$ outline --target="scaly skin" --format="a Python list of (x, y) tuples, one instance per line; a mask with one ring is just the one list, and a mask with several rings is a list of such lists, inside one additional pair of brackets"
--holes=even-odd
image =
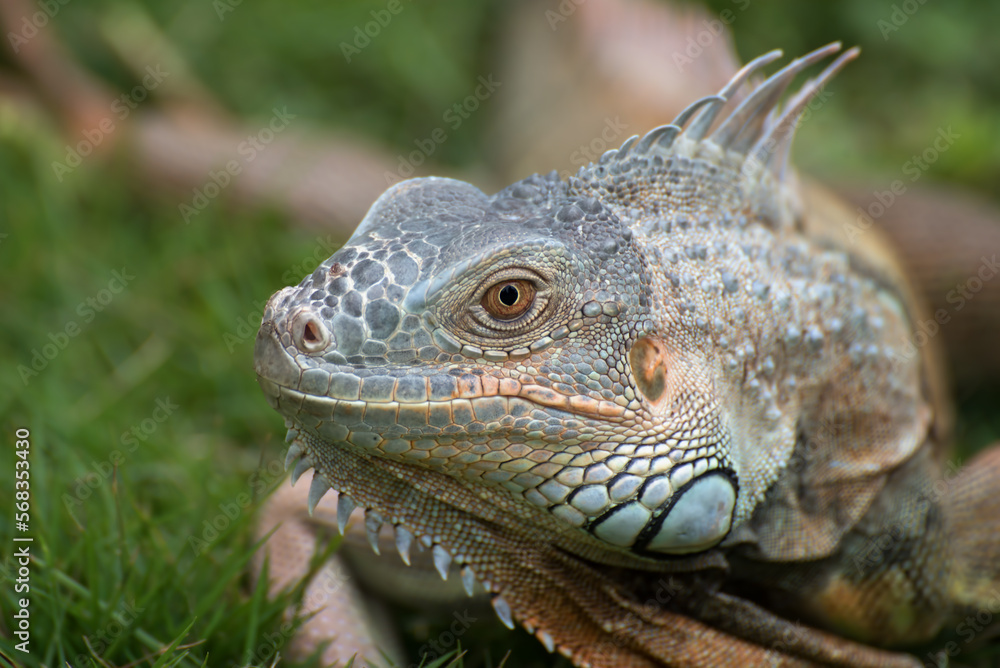
[(743, 78), (781, 54), (769, 54), (749, 65), (718, 97), (702, 100), (673, 124), (632, 140), (565, 182), (553, 175), (525, 179), (490, 197), (464, 182), (429, 177), (399, 183), (377, 201), (348, 243), (298, 286), (279, 291), (269, 302), (256, 344), (256, 372), (270, 403), (289, 420), (293, 479), (313, 467), (310, 510), (336, 490), (340, 525), (360, 505), (373, 545), (388, 524), (402, 555), (415, 539), (427, 546), (442, 577), (458, 566), (466, 583), (481, 582), (505, 624), (515, 620), (580, 666), (916, 666), (916, 659), (854, 642), (889, 645), (925, 640), (995, 591), (1000, 541), (976, 523), (976, 514), (1000, 510), (995, 491), (1000, 459), (993, 450), (947, 494), (931, 494), (948, 441), (948, 421), (933, 348), (912, 346), (910, 334), (919, 311), (890, 255), (871, 234), (863, 247), (845, 246), (835, 229), (849, 217), (815, 188), (800, 186), (783, 164), (799, 112), (819, 88), (856, 52), (848, 51), (791, 99), (781, 113), (770, 114), (795, 73), (840, 49), (834, 44), (795, 62), (756, 88), (743, 105), (716, 124), (713, 119)]

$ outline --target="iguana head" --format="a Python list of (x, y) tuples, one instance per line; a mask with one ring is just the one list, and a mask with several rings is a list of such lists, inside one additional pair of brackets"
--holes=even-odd
[[(543, 528), (561, 527), (560, 540), (586, 548), (587, 556), (644, 559), (702, 551), (722, 541), (739, 512), (740, 481), (758, 465), (735, 448), (733, 422), (717, 370), (722, 362), (705, 331), (710, 326), (685, 299), (671, 299), (671, 257), (647, 244), (649, 236), (700, 225), (789, 224), (791, 203), (781, 179), (790, 133), (806, 101), (855, 51), (847, 52), (776, 114), (777, 100), (798, 71), (840, 48), (835, 44), (796, 61), (759, 86), (709, 135), (716, 114), (748, 76), (780, 55), (777, 51), (752, 62), (717, 96), (700, 100), (671, 124), (629, 141), (564, 183), (556, 174), (530, 177), (490, 197), (467, 183), (437, 177), (406, 180), (381, 195), (348, 243), (296, 286), (280, 290), (268, 303), (254, 353), (257, 376), (272, 405), (286, 417), (296, 440), (289, 458), (333, 481), (327, 455), (335, 451), (439, 480), (434, 492), (443, 503), (460, 490), (511, 509), (521, 522)], [(704, 292), (754, 291), (722, 272)], [(678, 253), (704, 253), (695, 244), (677, 248)], [(317, 496), (329, 488), (321, 479)]]

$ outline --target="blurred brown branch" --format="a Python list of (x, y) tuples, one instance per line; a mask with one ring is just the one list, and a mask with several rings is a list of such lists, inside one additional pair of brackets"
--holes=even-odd
[[(262, 130), (229, 115), (184, 65), (181, 57), (154, 25), (136, 11), (113, 17), (108, 30), (114, 50), (139, 77), (149, 62), (164, 63), (163, 70), (170, 74), (162, 90), (156, 90), (157, 105), (146, 105), (128, 117), (113, 133), (104, 133), (94, 152), (106, 155), (113, 149), (125, 153), (154, 189), (170, 190), (190, 202), (193, 191), (211, 183), (211, 174), (235, 159), (241, 142)], [(226, 197), (240, 207), (272, 206), (287, 212), (293, 219), (347, 236), (386, 186), (384, 173), (394, 167), (389, 157), (369, 142), (298, 125), (276, 136), (266, 151), (255, 151), (252, 160), (241, 160), (239, 175), (233, 176)], [(67, 49), (58, 40), (57, 31), (49, 25), (22, 42), (14, 55), (27, 77), (8, 76), (11, 82), (5, 89), (14, 90), (13, 81), (23, 82), (20, 106), (27, 111), (45, 109), (61, 120), (69, 146), (74, 146), (86, 132), (96, 132), (114, 116), (116, 93), (79, 66)], [(38, 10), (29, 0), (6, 0), (0, 4), (0, 24), (11, 28)], [(24, 91), (34, 92), (33, 100)]]

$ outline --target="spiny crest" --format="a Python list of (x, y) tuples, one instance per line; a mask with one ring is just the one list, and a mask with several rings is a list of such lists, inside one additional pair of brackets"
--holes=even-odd
[(719, 148), (760, 165), (767, 165), (779, 178), (784, 169), (797, 120), (813, 98), (845, 64), (861, 52), (855, 47), (842, 54), (817, 77), (806, 82), (783, 108), (779, 107), (780, 98), (795, 77), (806, 68), (841, 50), (841, 43), (835, 42), (795, 60), (754, 88), (750, 95), (723, 120), (711, 135), (706, 136), (719, 113), (744, 82), (764, 67), (782, 56), (782, 50), (774, 50), (757, 58), (746, 65), (715, 95), (699, 99), (684, 110), (669, 124), (655, 128), (640, 139), (637, 135), (627, 139), (620, 148), (607, 151), (599, 160), (599, 165), (621, 160), (631, 156), (662, 154), (686, 139), (695, 142), (710, 141)]
[[(625, 141), (620, 148), (607, 151), (597, 162), (579, 170), (574, 189), (590, 190), (596, 187), (608, 194), (622, 194), (620, 184), (640, 177), (640, 183), (654, 181), (656, 172), (672, 165), (674, 170), (689, 160), (703, 163), (700, 169), (728, 169), (735, 174), (746, 195), (752, 196), (751, 204), (770, 218), (786, 218), (787, 208), (782, 201), (790, 194), (781, 192), (793, 135), (803, 112), (816, 95), (844, 65), (859, 54), (857, 47), (844, 52), (816, 77), (806, 82), (784, 105), (780, 105), (781, 97), (797, 75), (810, 66), (840, 51), (842, 45), (836, 41), (795, 60), (754, 87), (742, 102), (711, 130), (721, 111), (744, 83), (764, 67), (782, 56), (781, 50), (774, 50), (757, 58), (746, 65), (716, 94), (695, 101), (669, 124), (655, 128), (641, 138), (634, 136)], [(649, 192), (636, 193), (634, 188), (629, 200), (639, 194), (655, 209), (658, 203), (649, 201)], [(629, 179), (621, 178), (628, 171)]]

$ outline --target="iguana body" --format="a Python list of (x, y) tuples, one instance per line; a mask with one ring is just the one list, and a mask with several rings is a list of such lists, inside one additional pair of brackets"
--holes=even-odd
[[(672, 123), (628, 142), (568, 180), (534, 176), (489, 197), (468, 184), (443, 178), (413, 179), (391, 188), (376, 202), (350, 241), (297, 287), (280, 290), (268, 304), (256, 349), (256, 371), (270, 402), (289, 421), (293, 478), (314, 468), (308, 502), (320, 522), (345, 524), (356, 506), (366, 510), (364, 524), (374, 545), (389, 531), (403, 556), (421, 541), (441, 574), (460, 569), (461, 582), (484, 587), (504, 623), (517, 622), (579, 666), (915, 666), (916, 659), (859, 644), (897, 645), (928, 640), (952, 620), (1000, 596), (1000, 538), (976, 518), (999, 513), (1000, 457), (995, 449), (945, 481), (948, 415), (933, 346), (914, 346), (911, 334), (921, 312), (893, 260), (872, 234), (851, 246), (838, 228), (850, 216), (820, 190), (798, 184), (783, 162), (803, 105), (855, 52), (846, 53), (777, 112), (776, 103), (797, 72), (840, 49), (835, 44), (794, 62), (762, 84), (725, 118), (715, 118), (745, 78), (780, 55), (772, 52), (747, 66), (718, 96), (700, 101)], [(262, 526), (289, 521), (271, 540), (271, 558), (307, 565), (311, 549), (284, 495)], [(336, 649), (373, 653), (366, 624)], [(337, 490), (337, 511), (322, 497)]]

